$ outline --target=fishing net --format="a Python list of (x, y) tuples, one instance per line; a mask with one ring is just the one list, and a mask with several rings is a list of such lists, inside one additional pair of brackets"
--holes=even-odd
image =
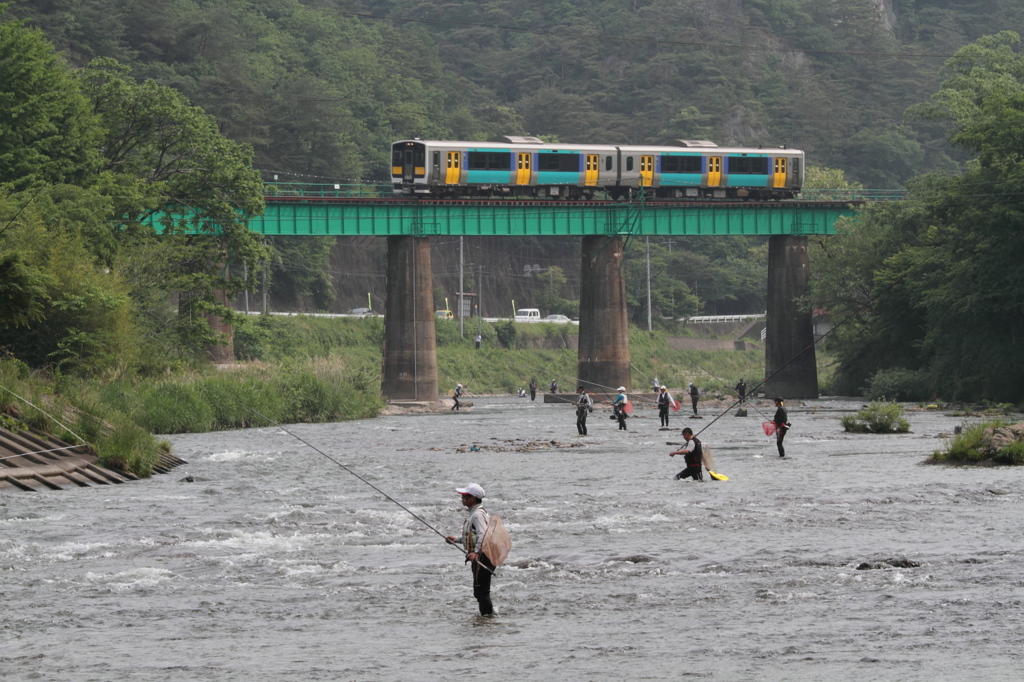
[(770, 436), (774, 434), (777, 430), (777, 425), (772, 421), (767, 421), (762, 423), (762, 427), (766, 436)]
[(707, 446), (702, 444), (701, 451), (702, 449), (702, 462), (706, 469), (710, 470), (714, 469), (714, 461), (713, 456), (710, 450)]
[(506, 560), (512, 545), (510, 537), (504, 525), (499, 516), (495, 514), (490, 516), (481, 545), (481, 550), (495, 567), (502, 565)]

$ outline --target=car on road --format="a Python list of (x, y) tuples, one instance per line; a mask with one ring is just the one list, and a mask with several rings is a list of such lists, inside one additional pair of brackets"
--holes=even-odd
[(350, 309), (349, 314), (352, 315), (364, 316), (374, 314), (372, 310), (364, 307)]
[(454, 313), (450, 310), (446, 310), (442, 309), (435, 311), (435, 316), (442, 319), (448, 319), (450, 320), (454, 319)]
[(560, 324), (567, 324), (571, 322), (571, 320), (568, 316), (564, 315), (557, 314), (553, 314), (545, 317), (542, 321), (546, 322), (550, 322)]

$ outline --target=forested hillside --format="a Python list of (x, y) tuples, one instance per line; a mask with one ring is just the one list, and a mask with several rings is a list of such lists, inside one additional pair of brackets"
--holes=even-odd
[[(84, 66), (97, 57), (111, 57), (128, 66), (132, 75), (174, 88), (214, 117), (225, 137), (254, 148), (253, 165), (267, 179), (313, 182), (383, 181), (387, 176), (387, 144), (409, 136), (476, 139), (526, 133), (572, 142), (659, 142), (679, 138), (708, 138), (722, 143), (784, 145), (806, 149), (810, 165), (843, 169), (847, 177), (870, 187), (895, 187), (923, 171), (955, 172), (967, 158), (946, 144), (944, 124), (904, 117), (906, 108), (926, 100), (940, 84), (939, 68), (961, 45), (1000, 28), (1024, 30), (1024, 6), (1009, 0), (844, 0), (475, 0), (468, 2), (409, 0), (54, 0), (46, 3), (14, 1), (9, 13), (42, 28), (73, 66)], [(666, 315), (749, 312), (764, 309), (764, 251), (757, 239), (730, 250), (730, 263), (722, 263), (708, 239), (680, 244), (656, 243), (655, 313)], [(381, 268), (361, 279), (376, 248), (354, 249), (274, 243), (272, 304), (280, 308), (341, 311), (383, 294)], [(567, 279), (558, 297), (576, 299), (576, 244), (548, 239), (479, 243), (467, 261), (484, 267), (484, 309), (505, 308), (513, 299), (534, 304), (538, 278), (523, 275), (524, 266), (559, 267)], [(439, 243), (435, 250), (439, 302), (457, 291), (457, 251)], [(646, 319), (644, 307), (631, 310), (636, 320)], [(646, 307), (646, 292), (633, 300)]]
[(227, 138), (254, 146), (254, 165), (263, 172), (331, 179), (386, 179), (388, 142), (407, 136), (478, 139), (500, 134), (550, 135), (563, 141), (637, 143), (696, 137), (737, 144), (784, 144), (806, 150), (813, 165), (845, 169), (847, 176), (870, 187), (893, 187), (923, 170), (952, 170), (962, 157), (951, 155), (940, 127), (904, 119), (905, 108), (925, 100), (938, 87), (940, 66), (961, 46), (997, 29), (1024, 31), (1024, 6), (1013, 0), (471, 0), (463, 2), (434, 0), (53, 0), (45, 3), (15, 0), (10, 13), (40, 27), (76, 67), (98, 57), (112, 57), (130, 67), (133, 76), (176, 88), (214, 117)]
[[(139, 363), (140, 352), (154, 363), (212, 340), (202, 316), (220, 309), (213, 291), (218, 253), (180, 232), (158, 240), (139, 220), (174, 205), (187, 204), (231, 226), (222, 252), (254, 266), (269, 253), (275, 305), (308, 310), (359, 307), (383, 292), (380, 242), (276, 239), (268, 252), (245, 232), (241, 218), (261, 210), (259, 177), (301, 182), (380, 182), (387, 179), (389, 142), (410, 136), (485, 139), (498, 134), (531, 134), (571, 142), (658, 143), (677, 138), (708, 138), (724, 144), (784, 145), (806, 149), (814, 183), (853, 181), (872, 188), (909, 187), (912, 201), (871, 210), (854, 231), (821, 243), (811, 267), (822, 275), (812, 303), (857, 320), (836, 336), (843, 390), (890, 386), (892, 394), (1017, 398), (1024, 374), (1011, 352), (1022, 332), (1018, 188), (1024, 75), (1016, 33), (1024, 33), (1024, 5), (1015, 0), (321, 0), (13, 0), (0, 15), (4, 105), (0, 119), (0, 210), (5, 222), (0, 260), (6, 331), (0, 343), (38, 364), (54, 362), (89, 371)], [(650, 243), (655, 315), (751, 312), (764, 308), (765, 241), (692, 238)], [(465, 240), (466, 291), (480, 293), (484, 314), (500, 314), (515, 301), (572, 314), (577, 300), (578, 245), (571, 240)], [(435, 301), (453, 303), (458, 287), (458, 239), (435, 242)], [(631, 316), (646, 319), (645, 241), (634, 240), (627, 263)]]

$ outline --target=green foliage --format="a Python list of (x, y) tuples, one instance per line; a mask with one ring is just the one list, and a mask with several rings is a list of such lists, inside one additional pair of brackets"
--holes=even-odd
[(7, 5), (0, 5), (0, 81), (3, 85), (0, 95), (0, 183), (8, 183), (18, 190), (49, 183), (83, 181), (96, 167), (96, 146), (99, 132), (85, 99), (76, 87), (67, 69), (39, 30), (26, 28), (19, 22), (6, 20)]
[(1017, 349), (1017, 340), (1024, 329), (1024, 276), (1019, 265), (1024, 248), (1024, 169), (1019, 152), (1024, 133), (1024, 56), (1017, 51), (1017, 35), (1003, 32), (961, 49), (945, 68), (947, 79), (929, 105), (915, 109), (914, 115), (951, 123), (951, 142), (980, 156), (963, 174), (954, 177), (924, 176), (909, 183), (910, 198), (905, 202), (873, 207), (862, 214), (853, 229), (843, 226), (834, 238), (820, 239), (812, 261), (826, 262), (815, 284), (817, 305), (828, 309), (836, 320), (852, 316), (833, 336), (832, 343), (840, 360), (837, 382), (850, 389), (864, 386), (881, 370), (902, 369), (912, 373), (919, 388), (951, 400), (1019, 401), (1024, 383), (1024, 361)]
[(845, 431), (857, 433), (905, 433), (909, 431), (909, 422), (903, 417), (904, 409), (899, 403), (877, 400), (872, 402), (866, 407), (860, 410), (854, 415), (844, 415), (841, 419), (841, 423)]
[(512, 321), (507, 321), (495, 324), (496, 333), (498, 342), (507, 349), (514, 349), (516, 345), (517, 327)]
[(864, 396), (871, 400), (878, 400), (887, 399), (898, 401), (915, 401), (926, 400), (933, 393), (930, 389), (926, 375), (921, 370), (915, 371), (900, 368), (890, 368), (877, 371), (869, 382), (864, 392)]
[(963, 426), (960, 432), (947, 442), (945, 451), (935, 451), (928, 460), (935, 463), (966, 463), (991, 462), (995, 464), (1012, 465), (1024, 464), (1024, 443), (1017, 441), (993, 452), (986, 433), (990, 429), (1011, 426), (1011, 422), (1004, 420), (991, 420)]

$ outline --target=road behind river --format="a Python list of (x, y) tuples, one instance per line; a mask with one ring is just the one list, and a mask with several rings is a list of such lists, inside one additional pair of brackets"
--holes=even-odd
[[(601, 410), (590, 417), (590, 437), (575, 438), (574, 408), (509, 397), (480, 399), (463, 413), (387, 417), (350, 423), (288, 427), (413, 510), (442, 533), (459, 533), (465, 513), (454, 489), (472, 481), (484, 485), (487, 509), (503, 516), (515, 542), (509, 562), (493, 580), (497, 618), (479, 618), (463, 558), (430, 529), (348, 472), (277, 427), (171, 437), (175, 452), (190, 463), (165, 476), (119, 486), (0, 495), (0, 676), (8, 680), (424, 680), (479, 679), (492, 680), (1019, 680), (1024, 673), (1023, 468), (955, 468), (920, 465), (962, 419), (935, 412), (910, 412), (911, 434), (882, 436), (844, 434), (838, 420), (861, 403), (828, 399), (791, 403), (787, 458), (779, 461), (754, 409), (746, 419), (727, 415), (701, 434), (730, 482), (673, 481), (683, 462), (666, 456), (681, 427), (710, 424), (674, 413), (671, 432), (658, 431), (657, 413), (640, 411), (622, 434)], [(584, 447), (530, 450), (551, 440)]]

